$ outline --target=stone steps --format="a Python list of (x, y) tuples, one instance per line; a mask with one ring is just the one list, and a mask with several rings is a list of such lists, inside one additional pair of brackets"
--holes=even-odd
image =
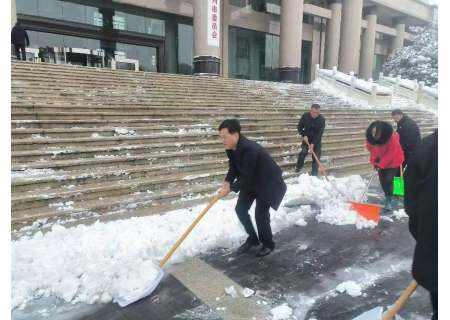
[[(204, 133), (149, 135), (122, 135), (106, 137), (86, 137), (74, 139), (72, 138), (60, 138), (50, 139), (46, 138), (18, 139), (13, 139), (11, 145), (14, 156), (22, 154), (17, 152), (23, 151), (22, 155), (30, 151), (30, 155), (54, 155), (64, 150), (87, 150), (98, 147), (104, 149), (97, 149), (115, 151), (126, 150), (132, 152), (136, 152), (142, 149), (155, 149), (159, 150), (162, 148), (184, 152), (191, 150), (193, 145), (208, 148), (220, 146), (220, 140), (217, 131), (205, 131)], [(255, 140), (269, 143), (290, 142), (299, 142), (298, 134), (294, 126), (282, 130), (266, 130), (245, 132), (246, 135)], [(344, 129), (337, 132), (324, 133), (323, 141), (325, 145), (338, 139), (345, 139), (345, 140), (364, 137), (365, 130)], [(425, 130), (431, 129), (435, 126), (428, 125), (422, 125)]]
[[(217, 121), (214, 126), (209, 124), (191, 125), (165, 126), (161, 126), (145, 125), (141, 126), (129, 125), (123, 126), (71, 128), (60, 127), (54, 128), (45, 128), (29, 127), (12, 129), (12, 139), (39, 139), (44, 138), (48, 139), (65, 138), (86, 138), (95, 136), (100, 137), (112, 137), (118, 135), (117, 130), (119, 128), (125, 129), (133, 132), (137, 135), (157, 135), (163, 138), (167, 135), (170, 139), (175, 135), (179, 136), (184, 135), (190, 135), (198, 133), (205, 133), (213, 135), (219, 124)], [(296, 132), (296, 122), (273, 122), (266, 124), (242, 124), (242, 130), (247, 134), (251, 131), (257, 132), (264, 134), (273, 132), (283, 134), (287, 131)], [(346, 125), (338, 127), (328, 125), (325, 135), (332, 133), (345, 132), (349, 129)], [(353, 125), (352, 129), (364, 132), (368, 126), (365, 125)], [(284, 131), (279, 129), (284, 127)]]
[[(218, 125), (226, 117), (239, 117), (245, 135), (265, 146), (282, 168), (286, 178), (295, 177), (294, 169), (300, 143), (296, 127), (301, 114), (314, 102), (321, 104), (327, 123), (323, 141), (322, 160), (332, 174), (341, 175), (353, 173), (361, 174), (371, 171), (365, 146), (364, 132), (369, 122), (378, 119), (390, 120), (390, 110), (373, 110), (350, 108), (347, 102), (307, 85), (291, 85), (204, 76), (200, 77), (55, 65), (43, 63), (12, 62), (12, 103), (11, 108), (12, 144), (12, 222), (14, 226), (23, 226), (41, 218), (63, 219), (68, 223), (75, 223), (158, 213), (203, 199), (218, 189), (227, 170), (227, 159), (217, 132)], [(407, 110), (409, 114), (418, 121), (424, 133), (432, 130), (438, 124), (434, 116), (417, 110)], [(309, 171), (312, 160), (308, 157), (304, 170)], [(126, 133), (124, 129), (135, 131)]]
[[(51, 207), (43, 206), (30, 207), (17, 211), (13, 210), (12, 222), (13, 226), (25, 225), (32, 221), (45, 218), (74, 220), (75, 218), (81, 222), (92, 217), (96, 221), (99, 215), (112, 215), (111, 219), (128, 217), (137, 215), (139, 210), (145, 210), (147, 214), (151, 214), (153, 210), (148, 210), (154, 207), (159, 207), (165, 204), (179, 201), (186, 197), (205, 197), (204, 193), (212, 193), (218, 190), (224, 175), (219, 171), (216, 176), (216, 182), (203, 183), (195, 185), (187, 185), (183, 188), (179, 187), (173, 188), (168, 188), (157, 193), (129, 193), (125, 195), (111, 196), (111, 192), (106, 198), (70, 202), (74, 200), (63, 201), (66, 198), (55, 198)], [(364, 174), (370, 172), (370, 167), (366, 161), (358, 163), (357, 162), (334, 168), (330, 168), (329, 173), (338, 176), (350, 174)], [(285, 172), (284, 177), (289, 178), (299, 175), (292, 172)], [(159, 208), (158, 212), (164, 212), (165, 208)], [(61, 199), (62, 203), (58, 203), (56, 199)], [(41, 200), (48, 203), (48, 199)]]
[[(41, 169), (46, 168), (50, 165), (56, 168), (71, 168), (105, 166), (122, 166), (128, 164), (163, 163), (173, 159), (195, 160), (217, 158), (222, 158), (224, 154), (223, 146), (219, 143), (206, 141), (201, 144), (192, 143), (184, 145), (184, 150), (170, 144), (159, 144), (152, 147), (146, 146), (126, 146), (114, 148), (108, 148), (100, 147), (87, 149), (71, 150), (67, 150), (12, 152), (13, 163), (12, 170), (22, 170), (26, 168)], [(364, 146), (364, 139), (359, 137), (354, 139), (348, 139), (324, 141), (322, 147), (324, 152)], [(300, 144), (297, 137), (289, 142), (280, 137), (280, 143), (276, 143), (264, 144), (266, 149), (270, 152), (288, 152), (292, 150), (298, 150)], [(259, 137), (257, 141), (262, 142)]]
[[(82, 201), (128, 194), (132, 192), (156, 192), (174, 187), (187, 186), (222, 181), (225, 176), (226, 172), (225, 166), (219, 167), (212, 165), (211, 167), (207, 167), (203, 170), (192, 172), (167, 172), (155, 171), (154, 175), (122, 180), (110, 181), (107, 183), (94, 181), (83, 185), (73, 185), (73, 187), (65, 189), (58, 186), (55, 188), (41, 188), (33, 190), (25, 191), (13, 195), (11, 201), (13, 211), (46, 206), (52, 207), (57, 203), (72, 201)], [(360, 155), (340, 156), (348, 161), (344, 164), (338, 165), (334, 168), (339, 168), (357, 162), (361, 163), (368, 158), (366, 153)], [(295, 165), (295, 161), (279, 163), (283, 170), (287, 172), (292, 171)]]
[[(71, 186), (75, 184), (85, 184), (92, 181), (99, 182), (105, 182), (123, 179), (131, 179), (136, 177), (151, 176), (155, 174), (166, 174), (172, 172), (187, 172), (191, 173), (212, 168), (220, 168), (226, 171), (227, 159), (222, 157), (218, 154), (214, 157), (191, 160), (189, 158), (183, 161), (173, 153), (171, 158), (167, 157), (162, 161), (158, 162), (154, 161), (149, 161), (144, 164), (131, 164), (126, 160), (121, 166), (114, 162), (112, 167), (104, 163), (97, 166), (92, 165), (84, 168), (72, 169), (68, 166), (58, 168), (56, 164), (51, 162), (47, 163), (47, 167), (38, 168), (36, 172), (32, 176), (16, 177), (12, 179), (12, 188), (13, 192), (22, 192), (49, 186)], [(355, 146), (356, 147), (343, 149), (334, 147), (323, 151), (322, 159), (327, 165), (336, 164), (344, 164), (341, 162), (347, 158), (350, 150), (352, 156), (363, 156), (367, 157), (367, 152), (363, 147)], [(299, 150), (293, 150), (274, 153), (272, 155), (275, 160), (280, 163), (289, 163), (296, 160)], [(18, 175), (26, 173), (26, 171), (17, 170), (12, 173)], [(75, 166), (81, 162), (74, 161), (71, 163)]]

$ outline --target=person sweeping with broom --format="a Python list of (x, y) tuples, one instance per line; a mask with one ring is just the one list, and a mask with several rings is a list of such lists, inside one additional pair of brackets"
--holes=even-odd
[[(239, 193), (236, 208), (236, 213), (248, 236), (247, 241), (238, 248), (237, 253), (242, 254), (247, 252), (253, 247), (257, 247), (261, 242), (263, 246), (255, 256), (260, 257), (270, 254), (275, 249), (270, 223), (270, 208), (277, 210), (285, 194), (287, 187), (282, 177), (282, 171), (266, 150), (256, 142), (249, 140), (242, 135), (240, 123), (235, 119), (228, 119), (223, 121), (219, 127), (219, 134), (229, 159), (229, 169), (222, 187), (219, 191), (219, 196), (223, 197), (229, 194), (231, 190)], [(256, 233), (249, 215), (248, 210), (256, 199), (255, 217), (258, 233)]]
[(400, 167), (404, 161), (404, 155), (399, 140), (398, 134), (394, 131), (392, 126), (388, 122), (382, 121), (373, 121), (366, 130), (366, 145), (367, 149), (370, 153), (370, 161), (373, 166), (378, 172), (379, 180), (385, 195), (385, 198), (383, 211), (392, 211), (393, 182), (394, 178), (399, 171)]

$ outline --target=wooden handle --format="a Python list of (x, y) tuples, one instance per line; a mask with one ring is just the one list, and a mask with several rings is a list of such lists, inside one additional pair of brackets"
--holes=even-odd
[(382, 320), (392, 320), (395, 316), (406, 303), (409, 298), (413, 293), (416, 289), (418, 284), (414, 279), (403, 292), (395, 303), (394, 306), (383, 315)]
[[(314, 151), (315, 150), (312, 150), (312, 154), (318, 165), (318, 167), (322, 169), (324, 173), (327, 180), (328, 180), (326, 173), (326, 169), (325, 168), (321, 163)], [(310, 143), (307, 141), (305, 141), (308, 147), (310, 148)]]
[(203, 217), (209, 210), (221, 197), (220, 195), (216, 195), (203, 210), (199, 215), (193, 222), (189, 227), (183, 234), (176, 242), (165, 256), (160, 262), (159, 265), (161, 269), (169, 259), (180, 245), (190, 233)]
[(401, 164), (400, 167), (400, 177), (403, 178), (403, 168)]

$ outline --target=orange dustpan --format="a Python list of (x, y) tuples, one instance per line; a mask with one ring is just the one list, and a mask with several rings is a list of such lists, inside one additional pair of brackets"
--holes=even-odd
[(373, 221), (377, 223), (379, 222), (380, 218), (381, 207), (379, 205), (367, 203), (362, 203), (351, 201), (348, 202), (351, 204), (351, 208), (356, 211), (359, 215), (363, 216), (365, 219)]
[[(351, 208), (357, 212), (360, 215), (366, 219), (369, 220), (376, 222), (377, 223), (377, 225), (380, 220), (380, 218), (381, 206), (374, 204), (357, 202), (353, 201), (349, 201), (350, 205), (351, 203)], [(377, 172), (374, 172), (368, 182), (366, 189), (361, 198), (361, 200), (363, 199), (369, 188), (376, 173)]]

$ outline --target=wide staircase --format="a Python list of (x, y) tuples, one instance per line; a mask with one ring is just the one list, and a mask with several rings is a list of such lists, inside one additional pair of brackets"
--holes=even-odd
[[(373, 110), (355, 109), (338, 99), (308, 85), (283, 84), (202, 76), (192, 76), (98, 69), (73, 66), (23, 62), (12, 62), (12, 218), (13, 229), (26, 225), (58, 220), (67, 223), (82, 223), (158, 213), (200, 202), (219, 188), (227, 169), (227, 159), (216, 128), (224, 118), (240, 118), (244, 135), (263, 144), (282, 168), (286, 178), (297, 176), (294, 169), (299, 147), (299, 139), (296, 128), (300, 116), (314, 102), (321, 104), (327, 124), (323, 139), (322, 156), (330, 174), (343, 175), (354, 173), (363, 174), (371, 171), (365, 146), (364, 132), (369, 122), (378, 119), (390, 120), (390, 110)], [(437, 119), (432, 115), (421, 111), (409, 110), (409, 114), (418, 121), (425, 136), (436, 127)], [(303, 171), (310, 171), (310, 159)]]

